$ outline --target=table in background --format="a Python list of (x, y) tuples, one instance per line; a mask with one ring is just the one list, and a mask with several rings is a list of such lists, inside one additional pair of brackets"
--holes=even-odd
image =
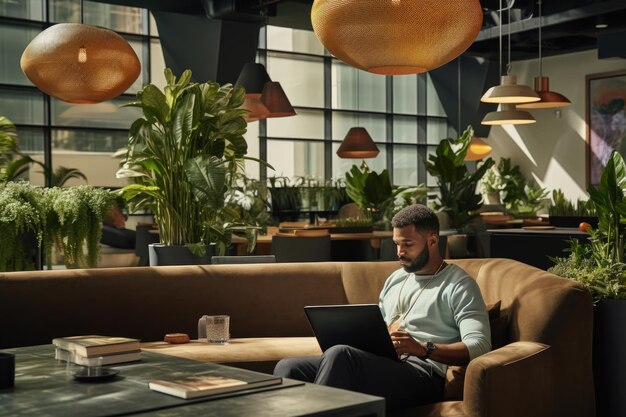
[(14, 389), (0, 390), (0, 416), (40, 416), (87, 417), (121, 415), (186, 416), (199, 415), (221, 417), (262, 416), (370, 416), (385, 417), (384, 398), (285, 379), (282, 386), (265, 387), (244, 393), (229, 394), (186, 400), (153, 391), (148, 388), (148, 382), (155, 379), (173, 378), (198, 373), (214, 372), (232, 378), (245, 379), (252, 371), (220, 365), (195, 361), (149, 352), (142, 353), (142, 361), (111, 366), (121, 372), (113, 381), (98, 383), (84, 383), (75, 381), (66, 373), (66, 363), (54, 360), (54, 349), (52, 345), (46, 345), (5, 350), (16, 354), (16, 376)]
[(587, 242), (588, 234), (581, 232), (576, 228), (562, 228), (558, 227), (553, 229), (531, 229), (527, 228), (505, 229), (492, 229), (488, 230), (490, 241), (490, 252), (489, 257), (514, 259), (527, 264), (546, 270), (555, 264), (547, 257), (565, 257), (569, 254), (563, 250), (569, 248), (568, 240), (577, 239), (582, 242)]

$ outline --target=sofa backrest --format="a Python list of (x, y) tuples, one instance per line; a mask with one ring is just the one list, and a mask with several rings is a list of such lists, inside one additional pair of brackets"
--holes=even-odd
[(341, 263), (321, 263), (316, 264), (286, 264), (187, 266), (146, 268), (123, 268), (21, 272), (0, 274), (0, 348), (50, 343), (54, 337), (84, 334), (115, 335), (140, 338), (144, 341), (162, 340), (165, 333), (180, 332), (188, 333), (194, 339), (197, 335), (197, 321), (203, 314), (227, 314), (231, 316), (231, 337), (310, 336), (312, 332), (302, 309), (304, 305), (343, 304), (348, 303), (341, 278)]

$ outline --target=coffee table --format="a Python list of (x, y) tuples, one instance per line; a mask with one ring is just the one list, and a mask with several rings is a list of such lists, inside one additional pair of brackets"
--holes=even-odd
[(0, 416), (78, 416), (125, 416), (129, 415), (150, 416), (262, 416), (343, 416), (354, 417), (369, 416), (384, 417), (385, 407), (383, 398), (286, 379), (283, 385), (190, 400), (185, 400), (153, 391), (148, 388), (148, 381), (155, 379), (172, 378), (200, 372), (213, 372), (230, 377), (244, 379), (256, 372), (227, 366), (201, 362), (150, 352), (142, 352), (142, 361), (110, 367), (121, 372), (116, 378), (108, 382), (86, 383), (76, 381), (68, 374), (66, 363), (54, 359), (54, 348), (51, 344), (6, 350), (16, 355), (16, 380), (14, 389), (0, 390)]

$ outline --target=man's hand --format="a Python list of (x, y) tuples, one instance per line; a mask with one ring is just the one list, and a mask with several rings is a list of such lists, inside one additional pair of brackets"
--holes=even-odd
[(399, 357), (404, 354), (408, 354), (414, 356), (422, 358), (426, 357), (427, 353), (426, 348), (419, 342), (411, 337), (407, 332), (403, 331), (395, 331), (390, 334), (395, 350)]

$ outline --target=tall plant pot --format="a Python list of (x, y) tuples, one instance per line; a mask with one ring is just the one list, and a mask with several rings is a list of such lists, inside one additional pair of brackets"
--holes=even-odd
[(461, 258), (466, 258), (470, 256), (470, 252), (468, 249), (468, 242), (469, 238), (467, 234), (457, 233), (459, 234), (452, 234), (447, 236), (447, 241), (449, 254), (450, 258), (456, 259)]
[(196, 265), (211, 264), (211, 258), (215, 253), (215, 245), (207, 245), (205, 255), (201, 257), (194, 255), (186, 246), (168, 246), (158, 243), (155, 243), (148, 245), (149, 253), (149, 266), (156, 266), (181, 265)]
[(626, 332), (624, 325), (626, 321), (626, 300), (601, 300), (594, 309), (593, 362), (597, 417), (621, 417), (626, 416)]

